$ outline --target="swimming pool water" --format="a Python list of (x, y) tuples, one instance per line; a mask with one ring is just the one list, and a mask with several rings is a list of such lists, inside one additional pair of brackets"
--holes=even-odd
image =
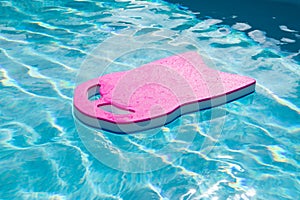
[[(126, 1), (66, 0), (6, 1), (0, 0), (0, 187), (0, 199), (172, 199), (298, 199), (300, 195), (300, 112), (299, 29), (293, 27), (289, 24), (281, 24), (279, 28), (283, 29), (290, 36), (290, 40), (281, 41), (273, 35), (270, 29), (263, 30), (253, 24), (239, 20), (239, 14), (229, 22), (219, 16), (206, 16), (199, 14), (189, 5), (190, 10), (169, 2), (157, 1)], [(73, 90), (78, 83), (103, 73), (108, 73), (134, 68), (144, 63), (185, 50), (197, 50), (205, 56), (210, 66), (220, 70), (252, 77), (257, 80), (256, 92), (248, 96), (220, 107), (185, 115), (165, 127), (133, 135), (115, 135), (108, 132), (91, 130), (74, 119), (72, 111)], [(288, 41), (293, 45), (287, 48), (283, 47)], [(222, 7), (215, 6), (219, 11)]]
[[(228, 0), (226, 1), (220, 0), (202, 1), (196, 2), (189, 0), (169, 0), (167, 1), (181, 5), (181, 7), (188, 8), (195, 12), (196, 16), (201, 19), (205, 19), (213, 17), (222, 20), (221, 24), (225, 24), (242, 31), (247, 34), (252, 38), (259, 35), (264, 37), (265, 36), (273, 39), (272, 46), (276, 49), (275, 45), (283, 51), (295, 52), (295, 53), (299, 52), (300, 41), (299, 38), (300, 25), (298, 22), (300, 15), (299, 9), (300, 5), (300, 1), (296, 0), (254, 0), (250, 1), (246, 0)], [(263, 46), (271, 45), (260, 41)], [(299, 60), (299, 53), (294, 58)]]

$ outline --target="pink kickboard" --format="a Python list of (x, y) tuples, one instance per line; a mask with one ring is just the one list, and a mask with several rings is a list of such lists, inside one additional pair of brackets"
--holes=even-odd
[[(162, 126), (172, 121), (181, 115), (192, 112), (217, 106), (234, 100), (251, 93), (255, 91), (255, 80), (251, 78), (243, 76), (221, 72), (207, 67), (197, 52), (189, 52), (158, 60), (129, 71), (112, 73), (90, 80), (81, 84), (76, 87), (74, 95), (74, 112), (76, 117), (82, 122), (87, 125), (117, 133), (128, 133), (146, 130), (152, 128)], [(89, 100), (89, 97), (98, 93), (101, 93), (101, 98), (94, 101)]]

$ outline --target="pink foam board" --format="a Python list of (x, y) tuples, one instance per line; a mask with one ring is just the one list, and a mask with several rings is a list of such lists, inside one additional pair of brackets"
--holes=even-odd
[[(149, 129), (165, 125), (180, 116), (184, 114), (210, 108), (216, 106), (229, 102), (254, 92), (256, 80), (240, 75), (221, 72), (208, 67), (197, 52), (187, 52), (158, 60), (144, 65), (135, 69), (127, 71), (108, 74), (92, 79), (77, 86), (74, 93), (74, 114), (80, 121), (89, 126), (117, 133), (130, 133)], [(98, 93), (102, 96), (100, 99), (92, 101), (90, 97)]]

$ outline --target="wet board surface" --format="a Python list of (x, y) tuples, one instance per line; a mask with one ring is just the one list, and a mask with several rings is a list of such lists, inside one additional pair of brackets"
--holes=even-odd
[[(83, 83), (77, 86), (74, 93), (74, 114), (80, 121), (89, 126), (117, 133), (130, 133), (149, 129), (165, 125), (182, 115), (188, 113), (217, 106), (234, 100), (254, 92), (255, 88), (255, 80), (248, 77), (218, 71), (206, 66), (201, 57), (197, 52), (187, 52), (158, 60), (129, 71), (107, 74)], [(90, 97), (101, 94), (101, 98), (92, 101)]]

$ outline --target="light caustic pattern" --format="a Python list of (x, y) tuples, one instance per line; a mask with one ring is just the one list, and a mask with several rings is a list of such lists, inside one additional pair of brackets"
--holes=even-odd
[[(243, 33), (243, 28), (225, 26), (220, 19), (197, 20), (189, 10), (183, 10), (172, 4), (156, 1), (69, 1), (65, 0), (51, 1), (0, 1), (0, 163), (0, 199), (218, 199), (296, 199), (299, 195), (299, 142), (300, 130), (299, 65), (293, 58), (293, 54), (283, 53), (274, 48), (273, 40), (265, 36), (263, 42), (256, 33), (250, 38)], [(128, 135), (121, 137), (105, 132), (95, 130), (88, 140), (110, 148), (109, 156), (103, 152), (94, 153), (93, 150), (100, 150), (97, 146), (89, 146), (80, 139), (80, 130), (87, 131), (87, 127), (77, 127), (72, 114), (72, 103), (73, 91), (77, 83), (100, 75), (89, 62), (101, 43), (108, 44), (109, 39), (125, 36), (130, 39), (102, 51), (107, 52), (121, 52), (122, 45), (132, 46), (132, 51), (110, 60), (110, 56), (97, 55), (94, 61), (99, 59), (108, 65), (106, 73), (134, 68), (153, 60), (168, 56), (173, 52), (182, 51), (181, 46), (189, 50), (199, 50), (204, 49), (214, 67), (219, 70), (249, 76), (257, 80), (256, 93), (216, 109), (203, 111), (183, 116), (169, 125), (155, 130), (155, 133)], [(141, 157), (142, 153), (148, 157), (156, 160), (160, 167), (148, 165), (140, 160), (131, 160), (126, 156), (128, 152)], [(143, 37), (146, 47), (130, 42)], [(170, 152), (160, 151), (167, 142)], [(140, 173), (134, 173), (134, 166), (139, 166)], [(191, 134), (195, 136), (190, 141), (187, 137)], [(112, 159), (101, 160), (105, 156)]]

